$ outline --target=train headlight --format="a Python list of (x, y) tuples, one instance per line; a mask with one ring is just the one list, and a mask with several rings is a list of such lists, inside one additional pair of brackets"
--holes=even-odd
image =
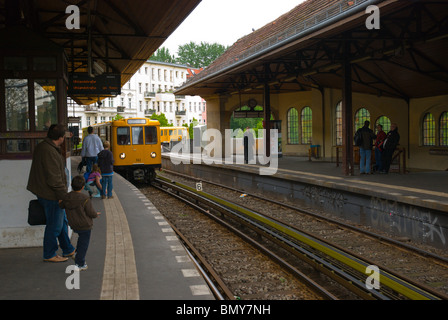
[(157, 155), (156, 152), (152, 152), (151, 155), (152, 158), (156, 158)]
[(125, 153), (121, 153), (119, 157), (121, 158), (119, 159), (125, 159), (126, 158), (126, 154)]

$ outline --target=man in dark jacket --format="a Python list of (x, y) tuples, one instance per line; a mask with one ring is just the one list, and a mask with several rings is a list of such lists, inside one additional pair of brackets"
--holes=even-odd
[(66, 209), (67, 213), (68, 222), (70, 226), (78, 235), (78, 239), (76, 251), (75, 262), (76, 269), (80, 271), (88, 269), (85, 259), (89, 245), (92, 226), (93, 228), (93, 219), (98, 217), (98, 213), (94, 210), (89, 196), (82, 193), (85, 183), (84, 176), (80, 175), (73, 178), (72, 183), (72, 187), (73, 191), (69, 193), (65, 199), (59, 203), (61, 208)]
[(392, 123), (391, 126), (390, 130), (387, 134), (386, 138), (383, 144), (383, 152), (382, 156), (383, 166), (383, 171), (380, 173), (384, 173), (387, 174), (389, 171), (392, 160), (393, 154), (398, 144), (399, 144), (400, 136), (398, 132), (398, 128), (396, 123)]
[[(65, 160), (60, 151), (60, 146), (63, 144), (65, 135), (65, 127), (62, 125), (51, 125), (47, 134), (47, 138), (36, 146), (34, 153), (28, 182), (27, 189), (37, 196), (39, 203), (45, 208), (46, 222), (43, 245), (43, 260), (49, 262), (62, 262), (66, 260), (75, 253), (75, 249), (71, 244), (68, 234), (68, 229), (65, 211), (59, 208), (58, 201), (64, 199), (67, 194), (67, 180), (65, 170)], [(63, 253), (63, 257), (57, 255), (58, 245), (58, 241)]]
[(362, 142), (359, 147), (360, 155), (360, 174), (370, 174), (371, 164), (371, 156), (373, 141), (376, 137), (372, 129), (369, 128), (370, 122), (366, 120), (362, 128), (358, 129), (357, 134), (360, 134), (362, 138)]

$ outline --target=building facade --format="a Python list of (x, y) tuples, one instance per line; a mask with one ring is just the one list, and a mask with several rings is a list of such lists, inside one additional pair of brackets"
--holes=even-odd
[(110, 121), (118, 114), (125, 118), (136, 117), (150, 117), (154, 114), (165, 114), (169, 123), (175, 126), (188, 125), (196, 120), (200, 124), (206, 124), (206, 105), (205, 100), (198, 96), (175, 95), (173, 92), (175, 88), (181, 86), (186, 80), (190, 70), (187, 66), (148, 60), (121, 89), (121, 95), (104, 99), (101, 104), (83, 105), (79, 105), (69, 98), (67, 107), (69, 117), (79, 117), (81, 122), (81, 128), (98, 123)]

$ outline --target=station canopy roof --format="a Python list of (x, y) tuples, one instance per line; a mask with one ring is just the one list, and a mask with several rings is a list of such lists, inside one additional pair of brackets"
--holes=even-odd
[[(121, 85), (124, 85), (143, 64), (154, 53), (200, 2), (201, 0), (129, 0), (38, 0), (29, 1), (7, 0), (0, 0), (0, 30), (12, 24), (19, 24), (24, 25), (64, 48), (68, 61), (68, 73), (87, 74), (89, 70), (96, 74), (104, 73), (121, 74)], [(80, 28), (68, 30), (65, 22), (72, 12), (66, 13), (66, 8), (70, 5), (76, 5), (80, 10)], [(75, 96), (74, 100), (81, 104), (88, 104), (98, 101), (98, 97), (84, 96)]]
[[(448, 60), (446, 56), (448, 49), (448, 1), (412, 0), (307, 0), (265, 26), (240, 39), (206, 69), (192, 78), (182, 87), (177, 90), (175, 94), (208, 95), (246, 93), (262, 93), (265, 84), (269, 83), (271, 93), (281, 93), (308, 90), (312, 88), (342, 88), (343, 68), (344, 61), (348, 61), (352, 68), (352, 83), (353, 91), (406, 99), (446, 94), (448, 90)], [(365, 12), (370, 5), (374, 5), (379, 9), (380, 29), (368, 29), (365, 21), (374, 15), (373, 11)]]

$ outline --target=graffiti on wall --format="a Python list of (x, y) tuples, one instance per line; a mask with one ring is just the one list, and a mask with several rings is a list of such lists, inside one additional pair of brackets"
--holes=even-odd
[(313, 205), (324, 209), (329, 212), (336, 214), (342, 214), (347, 218), (352, 219), (358, 215), (361, 220), (357, 222), (366, 224), (394, 235), (406, 237), (418, 242), (434, 245), (436, 247), (446, 247), (448, 235), (448, 219), (430, 209), (415, 206), (395, 201), (382, 198), (374, 197), (362, 199), (358, 197), (348, 199), (344, 194), (333, 189), (309, 185), (302, 189), (305, 200)]
[(332, 212), (339, 212), (345, 206), (346, 200), (343, 194), (332, 189), (325, 188), (314, 186), (306, 186), (303, 190), (303, 195), (307, 198), (315, 205), (328, 209)]
[(446, 230), (441, 223), (438, 217), (428, 209), (418, 207), (401, 203), (391, 200), (372, 197), (370, 205), (371, 211), (370, 217), (372, 226), (388, 230), (396, 234), (403, 235), (416, 239), (420, 239), (424, 243), (437, 243), (446, 244)]

